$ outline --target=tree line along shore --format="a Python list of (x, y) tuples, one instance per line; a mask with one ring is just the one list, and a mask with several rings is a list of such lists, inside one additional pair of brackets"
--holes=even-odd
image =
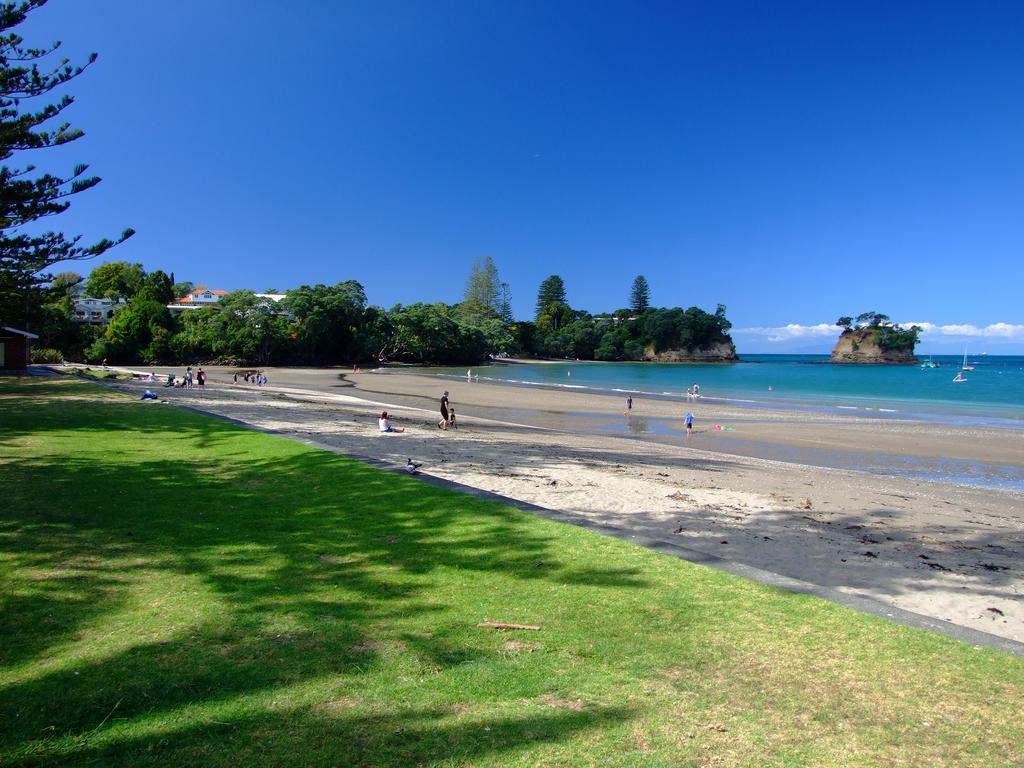
[[(187, 297), (199, 288), (159, 269), (148, 273), (141, 264), (119, 261), (99, 265), (86, 276), (72, 272), (57, 273), (38, 293), (22, 322), (40, 336), (32, 356), (36, 363), (61, 361), (168, 364), (202, 361), (211, 363), (275, 365), (300, 364), (320, 365), (397, 362), (419, 364), (476, 364), (493, 356), (539, 357), (605, 361), (673, 359), (737, 360), (724, 305), (718, 305), (713, 313), (696, 307), (657, 308), (650, 306), (650, 287), (641, 275), (629, 286), (629, 306), (596, 315), (568, 304), (564, 279), (554, 274), (539, 285), (534, 318), (526, 321), (513, 319), (507, 286), (489, 256), (472, 264), (461, 303), (397, 304), (388, 309), (369, 304), (362, 284), (352, 279), (332, 285), (305, 285), (282, 292), (216, 291), (214, 300), (204, 305), (190, 304)], [(86, 299), (103, 302), (106, 315), (99, 323), (83, 322), (74, 309)]]

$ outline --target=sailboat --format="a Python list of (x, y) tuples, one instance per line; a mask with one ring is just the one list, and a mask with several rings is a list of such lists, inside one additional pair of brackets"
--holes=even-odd
[(955, 383), (961, 383), (969, 380), (963, 375), (963, 371), (958, 371), (956, 375), (952, 380)]
[(962, 371), (973, 371), (975, 367), (967, 365), (967, 349), (965, 345), (965, 350), (964, 354), (962, 367)]

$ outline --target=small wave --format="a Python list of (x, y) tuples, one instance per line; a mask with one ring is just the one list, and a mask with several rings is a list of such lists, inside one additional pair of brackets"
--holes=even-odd
[(847, 406), (840, 405), (836, 406), (837, 409), (852, 410), (859, 410), (859, 407), (855, 406)]

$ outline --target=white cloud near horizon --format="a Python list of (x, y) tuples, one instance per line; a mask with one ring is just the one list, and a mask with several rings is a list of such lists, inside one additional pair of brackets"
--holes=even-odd
[[(905, 327), (918, 324), (922, 329), (922, 336), (965, 337), (973, 337), (1024, 340), (1024, 324), (994, 323), (982, 327), (966, 324), (953, 324), (941, 325), (925, 322), (899, 324)], [(840, 329), (833, 323), (821, 323), (813, 325), (804, 325), (792, 323), (778, 327), (754, 327), (733, 329), (733, 333), (765, 337), (768, 341), (777, 342), (839, 335)]]
[(954, 324), (940, 325), (924, 322), (917, 323), (902, 323), (906, 327), (916, 324), (923, 329), (922, 334), (935, 334), (945, 336), (960, 336), (1017, 339), (1024, 339), (1024, 324), (995, 323), (982, 327), (964, 324)]
[(808, 326), (792, 323), (785, 326), (777, 327), (757, 327), (733, 329), (733, 333), (754, 335), (767, 337), (768, 340), (774, 342), (816, 337), (831, 336), (838, 336), (839, 330), (834, 324), (824, 323)]

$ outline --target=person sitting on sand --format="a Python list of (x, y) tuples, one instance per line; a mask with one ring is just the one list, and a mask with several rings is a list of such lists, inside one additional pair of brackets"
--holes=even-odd
[(391, 424), (388, 412), (383, 410), (378, 420), (380, 432), (388, 432), (399, 433), (404, 432), (404, 428), (395, 427)]

